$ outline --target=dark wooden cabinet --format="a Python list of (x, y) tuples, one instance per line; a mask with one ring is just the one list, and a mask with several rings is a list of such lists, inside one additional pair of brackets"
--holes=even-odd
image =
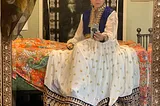
[(15, 103), (14, 101), (13, 106), (15, 105), (16, 106), (43, 106), (43, 93), (37, 90), (22, 90), (14, 92), (14, 97)]

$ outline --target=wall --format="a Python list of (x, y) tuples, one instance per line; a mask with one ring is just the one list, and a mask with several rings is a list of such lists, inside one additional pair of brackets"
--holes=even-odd
[(22, 31), (21, 34), (22, 34), (24, 38), (35, 38), (39, 37), (39, 0), (37, 0), (36, 4), (35, 5), (34, 9), (29, 19), (28, 20), (28, 30), (26, 31)]
[(128, 0), (126, 4), (127, 4), (127, 9), (126, 13), (127, 11), (126, 18), (126, 40), (131, 40), (136, 41), (136, 36), (137, 32), (136, 30), (137, 28), (141, 28), (143, 30), (140, 32), (145, 33), (149, 33), (148, 30), (148, 28), (152, 27), (153, 13), (153, 1), (145, 2), (131, 2), (131, 0)]

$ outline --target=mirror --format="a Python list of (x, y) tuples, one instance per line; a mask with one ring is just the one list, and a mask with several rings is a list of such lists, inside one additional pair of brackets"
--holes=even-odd
[[(159, 24), (157, 20), (159, 20), (159, 15), (156, 11), (160, 8), (156, 5), (158, 5), (158, 1), (154, 0), (152, 5), (152, 1), (148, 2), (133, 2), (129, 1), (122, 3), (124, 4), (124, 8), (128, 8), (127, 9), (123, 11), (126, 13), (123, 18), (124, 20), (123, 25), (123, 39), (127, 41), (128, 40), (132, 40), (136, 42), (136, 33), (137, 35), (136, 28), (140, 27), (141, 28), (142, 28), (143, 33), (148, 33), (147, 31), (152, 25), (153, 24), (154, 31), (153, 42), (153, 54), (152, 75), (151, 79), (152, 95), (152, 102), (149, 102), (153, 105), (159, 105), (159, 101), (158, 94), (159, 94), (158, 89), (159, 88), (157, 83), (158, 83), (159, 78), (158, 74), (159, 70), (160, 69), (158, 64), (159, 62), (159, 37), (158, 33), (159, 35), (158, 29), (159, 31)], [(12, 78), (10, 77), (11, 75), (11, 71), (12, 67), (10, 66), (11, 62), (11, 38), (5, 36), (1, 36), (1, 53), (3, 57), (1, 57), (2, 70), (0, 73), (1, 78), (0, 83), (1, 87), (0, 91), (0, 95), (2, 99), (0, 100), (0, 104), (4, 106), (11, 106), (12, 104), (11, 87), (10, 89), (11, 85)], [(34, 28), (35, 28), (34, 31), (30, 31), (33, 33), (21, 32), (22, 36), (28, 38), (29, 36), (27, 35), (36, 35), (32, 38), (38, 37), (42, 38), (43, 33), (41, 25), (37, 25), (40, 27), (34, 26), (33, 28), (29, 28), (32, 27), (34, 25), (38, 24), (36, 23), (42, 24), (42, 22), (40, 22), (42, 19), (40, 11), (33, 10), (33, 12), (28, 22), (28, 31), (33, 29)], [(35, 10), (36, 8), (40, 9), (42, 7), (42, 3), (41, 4), (38, 0), (34, 8)], [(153, 7), (152, 7), (153, 3), (155, 6), (154, 11), (154, 19), (152, 16)], [(31, 87), (31, 93), (32, 91), (34, 87)], [(39, 21), (39, 22), (37, 22), (37, 18)], [(38, 6), (41, 6), (41, 7), (38, 8)], [(152, 20), (154, 20), (153, 22), (152, 24)], [(35, 21), (35, 24), (31, 24), (34, 23)], [(39, 15), (36, 14), (39, 13)], [(142, 12), (143, 14), (143, 15), (141, 14)], [(32, 21), (32, 22), (29, 21), (33, 20)], [(28, 86), (28, 84), (25, 85)], [(35, 13), (36, 15), (33, 14)], [(148, 18), (143, 18), (146, 17)], [(17, 84), (19, 83), (14, 83)], [(13, 94), (14, 96), (14, 91)], [(136, 9), (135, 7), (136, 5)]]

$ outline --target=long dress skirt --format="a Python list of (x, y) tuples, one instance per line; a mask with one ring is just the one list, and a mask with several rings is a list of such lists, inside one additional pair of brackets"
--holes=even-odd
[(134, 49), (127, 46), (120, 46), (116, 40), (109, 40), (103, 43), (96, 41), (92, 39), (87, 39), (79, 42), (75, 45), (73, 50), (53, 50), (49, 57), (46, 73), (45, 80), (45, 86), (52, 91), (62, 96), (67, 97), (67, 96), (76, 98), (94, 106), (98, 104), (102, 99), (109, 97), (109, 106), (113, 105), (119, 97), (127, 96), (131, 94), (133, 89), (138, 87), (140, 78), (138, 59), (137, 55)]

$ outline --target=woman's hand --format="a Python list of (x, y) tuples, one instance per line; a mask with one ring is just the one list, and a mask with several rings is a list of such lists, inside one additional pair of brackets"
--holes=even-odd
[(94, 33), (94, 34), (93, 38), (97, 41), (104, 42), (106, 41), (106, 37), (109, 37), (107, 36), (106, 36), (99, 32), (98, 32)]
[(73, 49), (74, 45), (73, 43), (68, 43), (67, 46), (68, 49), (71, 50)]

